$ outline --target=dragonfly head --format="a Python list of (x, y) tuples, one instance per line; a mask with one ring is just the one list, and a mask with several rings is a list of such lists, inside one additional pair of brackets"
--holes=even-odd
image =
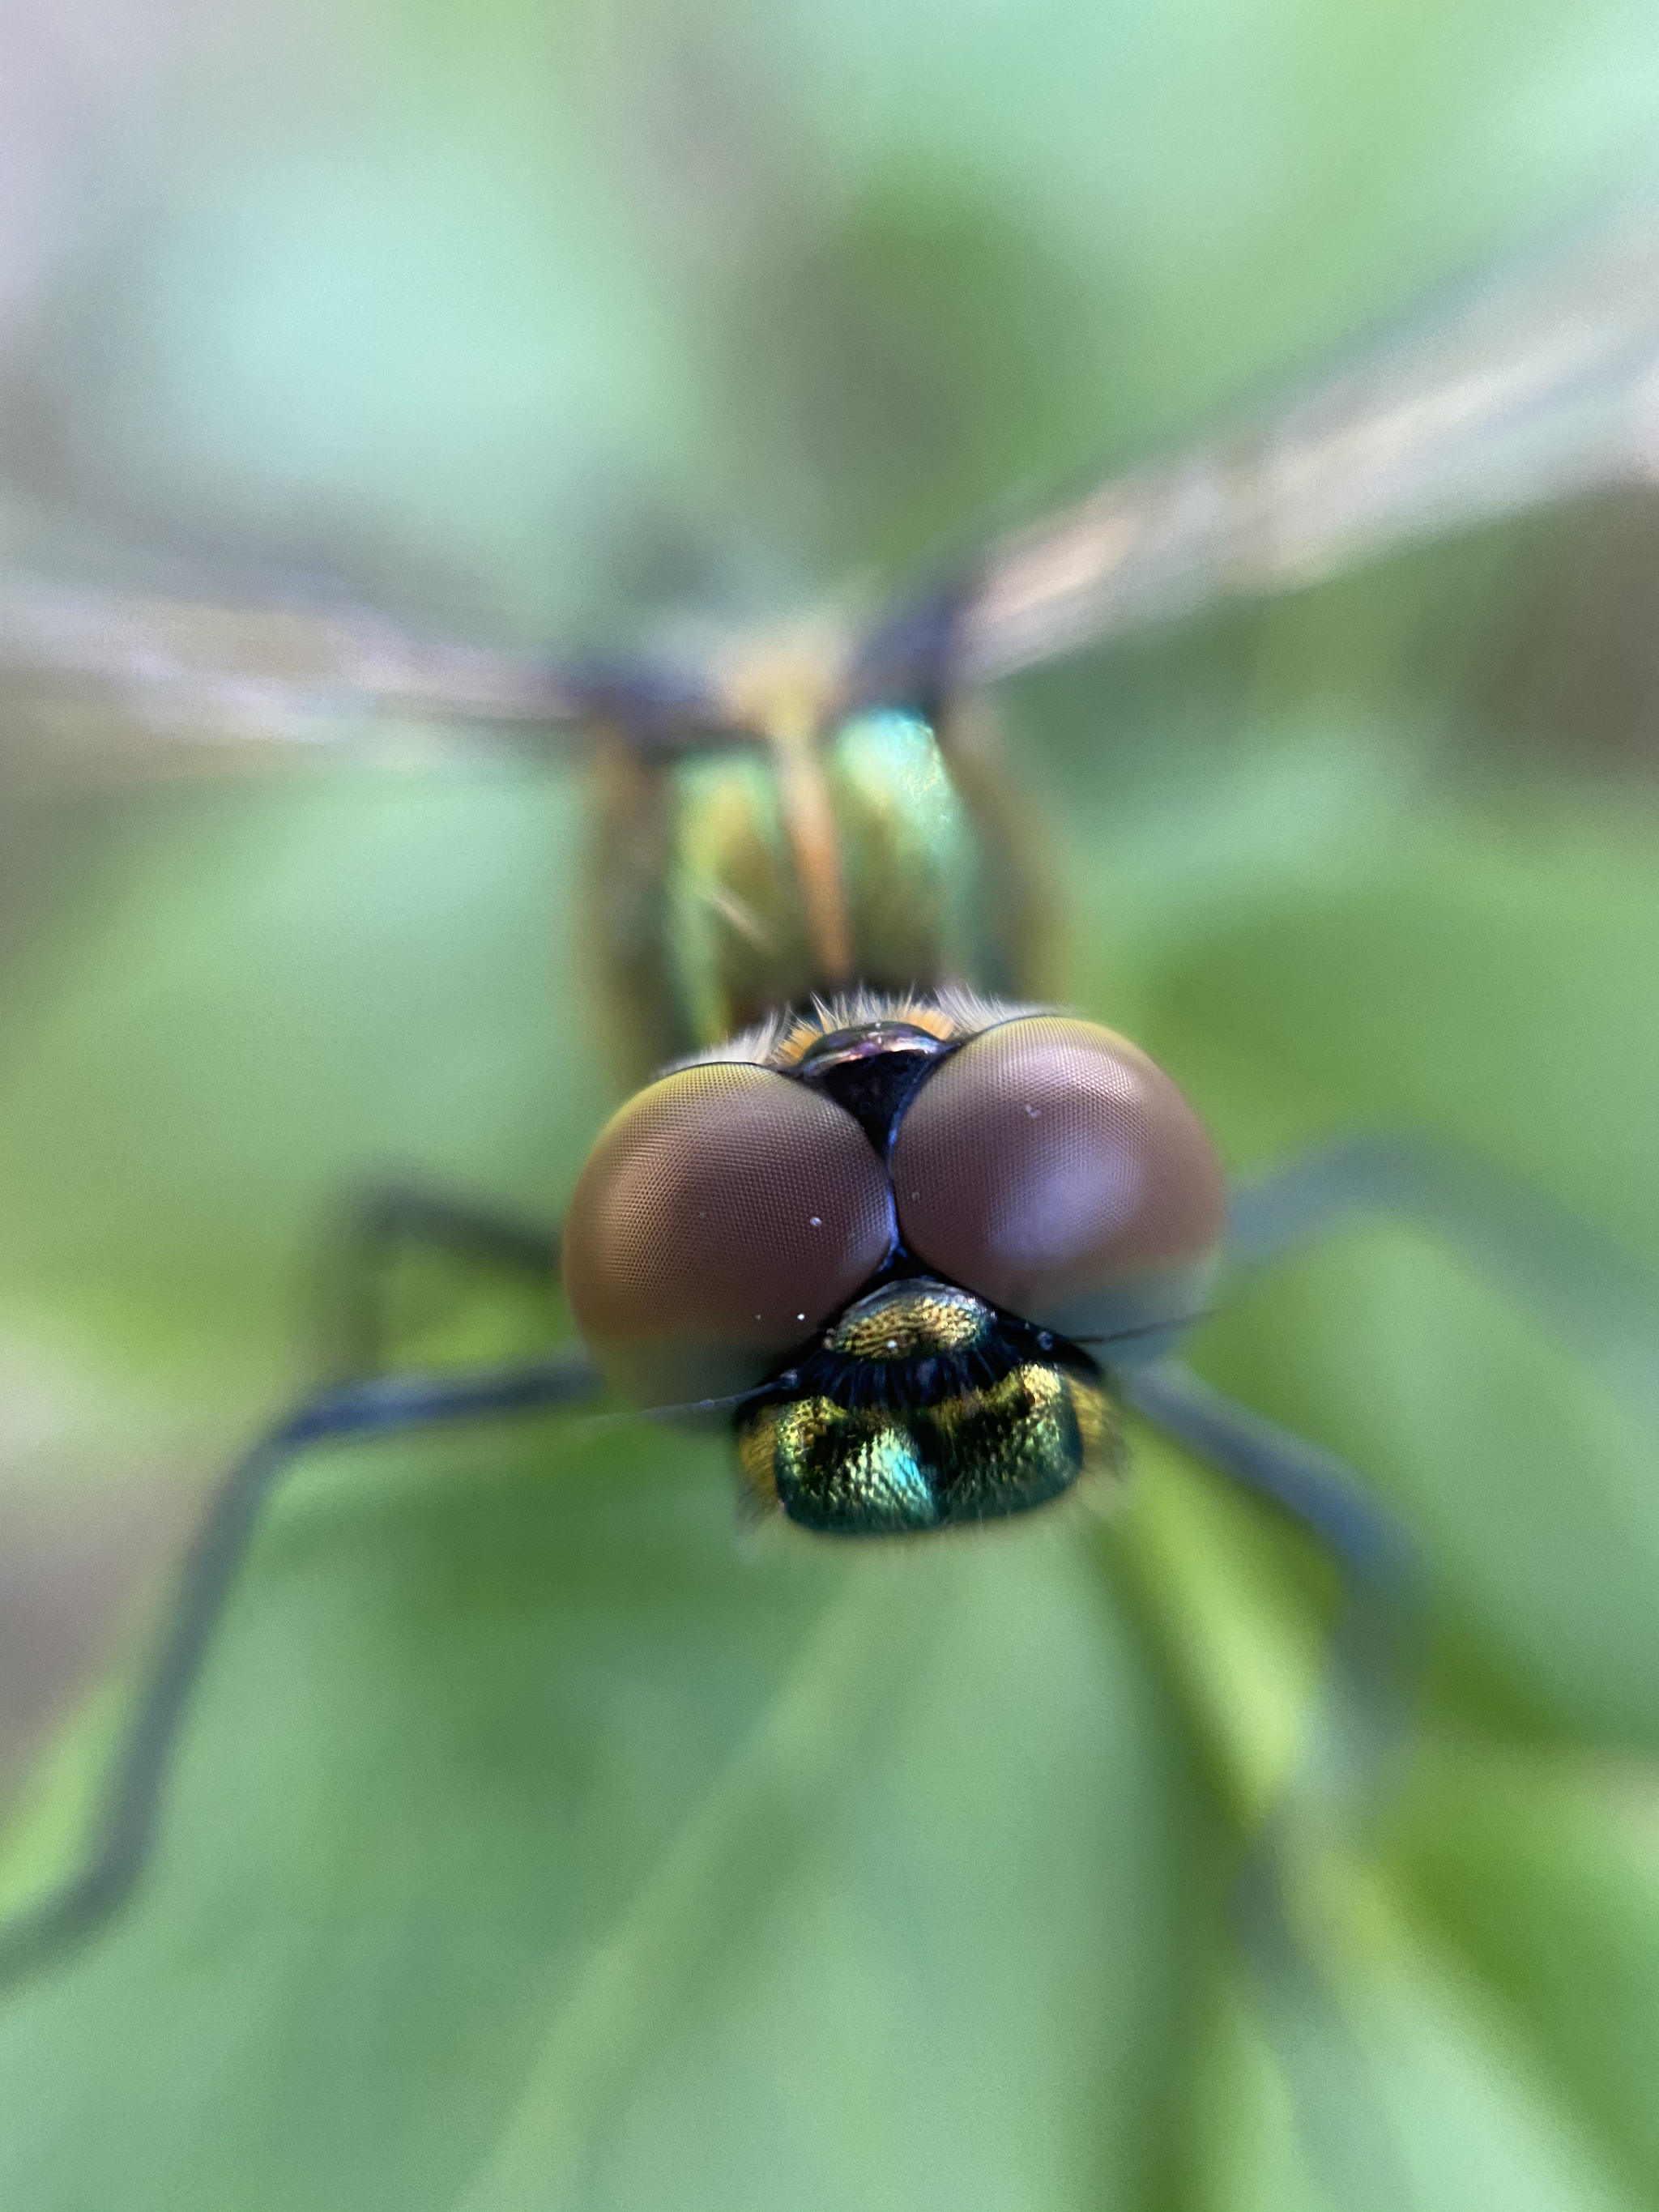
[(861, 995), (780, 1021), (658, 1079), (611, 1119), (580, 1177), (565, 1228), (565, 1282), (580, 1328), (614, 1386), (642, 1406), (745, 1395), (736, 1418), (738, 1464), (750, 1492), (807, 1526), (837, 1534), (881, 1534), (998, 1517), (1042, 1504), (1115, 1452), (1103, 1367), (1162, 1349), (1207, 1297), (1225, 1217), (1221, 1174), (1204, 1129), (1173, 1083), (1131, 1043), (1094, 1024), (945, 993), (919, 1001)]

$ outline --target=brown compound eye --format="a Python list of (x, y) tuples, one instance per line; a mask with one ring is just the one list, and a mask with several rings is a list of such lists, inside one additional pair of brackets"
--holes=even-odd
[(1018, 1018), (988, 1029), (944, 1063), (921, 1086), (900, 1126), (890, 1164), (900, 1231), (907, 1249), (944, 1276), (1024, 1319), (1083, 1340), (1128, 1334), (1195, 1313), (1206, 1294), (1224, 1224), (1224, 1188), (1205, 1129), (1171, 1080), (1128, 1042), (1090, 1022), (1048, 1016)]
[(782, 1075), (750, 1064), (696, 1066), (663, 1077), (622, 1108), (601, 1133), (576, 1185), (562, 1234), (565, 1286), (580, 1330), (610, 1381), (640, 1404), (677, 1404), (746, 1389), (853, 1297), (890, 1253), (895, 1237), (890, 1186), (859, 1123), (831, 1101)]

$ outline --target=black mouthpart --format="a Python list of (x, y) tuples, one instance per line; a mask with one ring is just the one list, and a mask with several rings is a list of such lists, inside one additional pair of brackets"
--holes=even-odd
[(824, 1341), (834, 1323), (807, 1350), (797, 1352), (772, 1382), (750, 1395), (752, 1405), (787, 1403), (814, 1396), (828, 1398), (845, 1408), (900, 1411), (938, 1405), (993, 1388), (1016, 1367), (1031, 1364), (1056, 1367), (1097, 1381), (1101, 1372), (1098, 1364), (1073, 1342), (1012, 1316), (994, 1312), (992, 1329), (982, 1341), (964, 1351), (878, 1360), (836, 1350)]

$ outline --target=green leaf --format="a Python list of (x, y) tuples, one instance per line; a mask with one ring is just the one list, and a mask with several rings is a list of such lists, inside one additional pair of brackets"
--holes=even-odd
[(719, 1461), (674, 1442), (566, 1449), (488, 1436), (422, 1451), (333, 1454), (306, 1469), (273, 1519), (189, 1730), (154, 1880), (106, 1942), (10, 2001), (0, 2032), (7, 2094), (6, 2193), (30, 2203), (506, 2205), (632, 2201), (688, 2125), (707, 2148), (684, 2173), (684, 2202), (761, 2200), (780, 2171), (798, 2202), (836, 2204), (890, 2185), (966, 2203), (1133, 2202), (1168, 2075), (1176, 2078), (1200, 1949), (1185, 1932), (1207, 1825), (1161, 1692), (1091, 1586), (1063, 1519), (995, 1544), (963, 1543), (897, 1559), (775, 1536), (737, 1547)]

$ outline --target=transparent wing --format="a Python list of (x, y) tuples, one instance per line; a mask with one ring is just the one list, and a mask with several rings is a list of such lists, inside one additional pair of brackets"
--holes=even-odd
[(0, 656), (10, 665), (122, 684), (152, 686), (240, 713), (245, 704), (319, 715), (388, 707), (407, 714), (487, 722), (556, 721), (580, 714), (581, 700), (561, 672), (537, 658), (416, 635), (369, 610), (219, 606), (191, 599), (110, 596), (17, 580), (0, 584)]
[(82, 587), (15, 573), (0, 574), (0, 669), (5, 672), (3, 716), (13, 751), (33, 742), (104, 767), (208, 750), (264, 760), (343, 744), (374, 750), (375, 725), (395, 719), (407, 744), (409, 725), (540, 727), (574, 722), (592, 709), (592, 689), (536, 657), (422, 636), (364, 608), (217, 605), (198, 599)]
[(571, 662), (428, 635), (356, 603), (219, 604), (206, 597), (68, 583), (0, 553), (0, 758), (11, 784), (210, 768), (267, 767), (331, 753), (419, 764), (447, 751), (476, 750), (481, 732), (530, 744), (579, 743), (599, 722), (621, 727), (638, 750), (672, 749), (738, 715), (715, 670), (635, 662)]
[[(1659, 470), (1659, 200), (1603, 222), (1523, 270), (1492, 272), (1304, 396), (1243, 419), (1170, 461), (1131, 471), (986, 549), (961, 586), (901, 610), (866, 641), (854, 691), (948, 673), (957, 682), (987, 682), (1135, 629), (1316, 580), (1383, 550), (1613, 484), (1651, 482)], [(355, 605), (222, 606), (204, 597), (112, 592), (53, 581), (0, 561), (0, 708), (10, 767), (44, 744), (55, 768), (162, 765), (187, 753), (263, 761), (342, 744), (374, 747), (377, 721), (403, 750), (421, 724), (423, 752), (456, 730), (547, 731), (614, 712), (638, 738), (670, 741), (709, 725), (751, 720), (724, 678), (671, 679), (642, 669), (591, 674), (528, 654), (431, 638)]]
[(1449, 532), (1605, 486), (1652, 481), (1659, 466), (1659, 200), (1613, 216), (1524, 269), (1487, 273), (1435, 315), (1406, 328), (1307, 394), (1243, 419), (1170, 461), (1122, 475), (1042, 520), (991, 544), (954, 602), (951, 660), (959, 680), (987, 682), (1108, 638), (1230, 600), (1267, 595), (1330, 575), (1390, 546)]

